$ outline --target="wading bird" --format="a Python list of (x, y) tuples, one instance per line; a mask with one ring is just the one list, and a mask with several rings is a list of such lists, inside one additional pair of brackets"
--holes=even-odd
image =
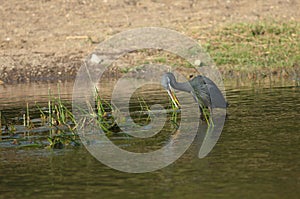
[(174, 89), (191, 93), (195, 100), (198, 104), (200, 108), (202, 115), (203, 113), (203, 108), (207, 108), (211, 109), (216, 108), (226, 108), (228, 104), (227, 103), (222, 93), (215, 83), (207, 77), (200, 75), (199, 75), (195, 77), (191, 80), (187, 82), (177, 82), (175, 77), (173, 73), (167, 72), (169, 73), (165, 73), (162, 77), (161, 84), (167, 91), (171, 99), (177, 108), (181, 106), (177, 98), (173, 92), (171, 88), (171, 87)]

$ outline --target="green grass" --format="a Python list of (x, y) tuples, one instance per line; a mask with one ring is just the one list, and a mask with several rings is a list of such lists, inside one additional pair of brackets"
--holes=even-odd
[(232, 24), (214, 31), (210, 35), (206, 43), (203, 45), (210, 54), (217, 66), (222, 67), (226, 69), (243, 70), (249, 71), (254, 70), (259, 70), (267, 68), (273, 69), (280, 68), (300, 67), (300, 25), (294, 22), (264, 22), (244, 23)]
[[(44, 112), (36, 102), (36, 108), (40, 111), (40, 115), (42, 123), (47, 123), (48, 126), (52, 128), (49, 132), (50, 132), (48, 138), (50, 148), (62, 148), (72, 142), (78, 145), (78, 143), (76, 140), (77, 134), (76, 136), (75, 131), (77, 124), (71, 111), (68, 107), (68, 103), (64, 102), (61, 98), (60, 93), (60, 88), (58, 83), (58, 96), (52, 96), (50, 88), (48, 91), (48, 110)], [(28, 102), (27, 104), (27, 126), (29, 126), (30, 119), (29, 115)], [(70, 134), (66, 132), (72, 132)]]
[[(284, 22), (280, 21), (265, 20), (261, 21), (228, 24), (206, 32), (200, 31), (192, 33), (193, 39), (202, 38), (198, 41), (209, 54), (219, 69), (225, 72), (244, 72), (248, 74), (254, 73), (262, 77), (266, 77), (273, 74), (279, 74), (283, 71), (287, 72), (286, 77), (291, 76), (295, 76), (295, 71), (299, 71), (300, 65), (300, 23), (289, 21)], [(190, 68), (195, 68), (192, 64), (180, 57), (167, 51), (151, 49), (144, 49), (129, 53), (121, 59), (122, 67), (120, 64), (120, 68), (121, 73), (126, 73), (132, 71), (132, 67), (137, 70), (145, 64), (158, 64), (167, 65), (180, 68), (183, 73), (185, 68), (187, 73), (191, 73)], [(192, 48), (190, 53), (195, 53)]]

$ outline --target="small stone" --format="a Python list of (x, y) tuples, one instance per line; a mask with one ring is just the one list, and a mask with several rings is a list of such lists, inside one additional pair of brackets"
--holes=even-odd
[(201, 64), (201, 60), (195, 60), (194, 64), (197, 66), (200, 66)]
[(93, 54), (92, 55), (92, 56), (90, 60), (92, 62), (96, 64), (98, 64), (102, 61), (97, 55)]

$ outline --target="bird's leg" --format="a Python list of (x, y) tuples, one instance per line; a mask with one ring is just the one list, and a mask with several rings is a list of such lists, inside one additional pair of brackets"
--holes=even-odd
[(204, 113), (202, 108), (200, 106), (200, 119), (203, 121), (205, 121)]
[(200, 119), (203, 121), (207, 121), (205, 122), (209, 125), (211, 121), (211, 111), (210, 107), (206, 107), (202, 105), (201, 107), (200, 105), (200, 114), (201, 112)]

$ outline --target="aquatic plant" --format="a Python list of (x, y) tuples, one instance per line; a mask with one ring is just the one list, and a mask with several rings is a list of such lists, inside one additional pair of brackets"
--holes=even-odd
[[(31, 109), (30, 104), (26, 102), (26, 109), (21, 117), (22, 125), (15, 125), (10, 122), (6, 122), (5, 132), (12, 136), (10, 139), (16, 139), (14, 143), (18, 143), (16, 146), (30, 145), (40, 147), (45, 146), (45, 142), (40, 142), (42, 141), (35, 142), (31, 136), (35, 136), (35, 132), (44, 132), (48, 131), (47, 139), (48, 143), (47, 147), (56, 149), (57, 148), (62, 148), (68, 145), (76, 146), (79, 145), (79, 138), (75, 131), (80, 131), (79, 124), (88, 125), (92, 122), (100, 127), (107, 136), (110, 136), (121, 131), (116, 122), (115, 113), (121, 112), (107, 100), (101, 97), (99, 91), (95, 87), (95, 92), (94, 96), (95, 106), (88, 104), (88, 110), (81, 113), (85, 116), (84, 121), (76, 121), (74, 116), (70, 108), (71, 106), (70, 102), (63, 100), (60, 94), (60, 89), (58, 84), (58, 93), (55, 97), (49, 88), (48, 91), (48, 99), (47, 104), (42, 105), (36, 102), (35, 103), (35, 108), (38, 113)], [(143, 96), (138, 96), (134, 103), (133, 109), (131, 110), (130, 115), (134, 121), (142, 125), (147, 125), (151, 119), (151, 111), (150, 106)], [(171, 110), (167, 112), (174, 124), (178, 127), (177, 123), (179, 120), (178, 115), (180, 112), (170, 99), (170, 104), (166, 107)], [(2, 130), (3, 122), (3, 115), (0, 111), (0, 130)], [(16, 133), (19, 133), (24, 131), (24, 135), (15, 137)], [(39, 115), (40, 119), (36, 120), (37, 115)], [(41, 127), (41, 131), (36, 129)], [(123, 121), (127, 121), (125, 117)], [(23, 126), (26, 128), (21, 128)]]
[(113, 109), (112, 105), (105, 100), (103, 99), (101, 99), (99, 92), (97, 88), (95, 88), (95, 95), (96, 109), (96, 113), (98, 124), (105, 132), (106, 133), (111, 133), (112, 128), (116, 126), (116, 124), (113, 116), (112, 115)]
[[(67, 102), (63, 102), (60, 95), (60, 88), (58, 84), (58, 97), (52, 96), (50, 88), (48, 91), (48, 108), (45, 112), (36, 102), (36, 107), (40, 112), (41, 122), (47, 125), (50, 127), (48, 138), (50, 148), (60, 148), (66, 145), (67, 143), (72, 142), (79, 144), (76, 140), (78, 136), (76, 135), (75, 131), (77, 122), (75, 121), (74, 116), (67, 106)], [(70, 134), (65, 132), (72, 132)]]

